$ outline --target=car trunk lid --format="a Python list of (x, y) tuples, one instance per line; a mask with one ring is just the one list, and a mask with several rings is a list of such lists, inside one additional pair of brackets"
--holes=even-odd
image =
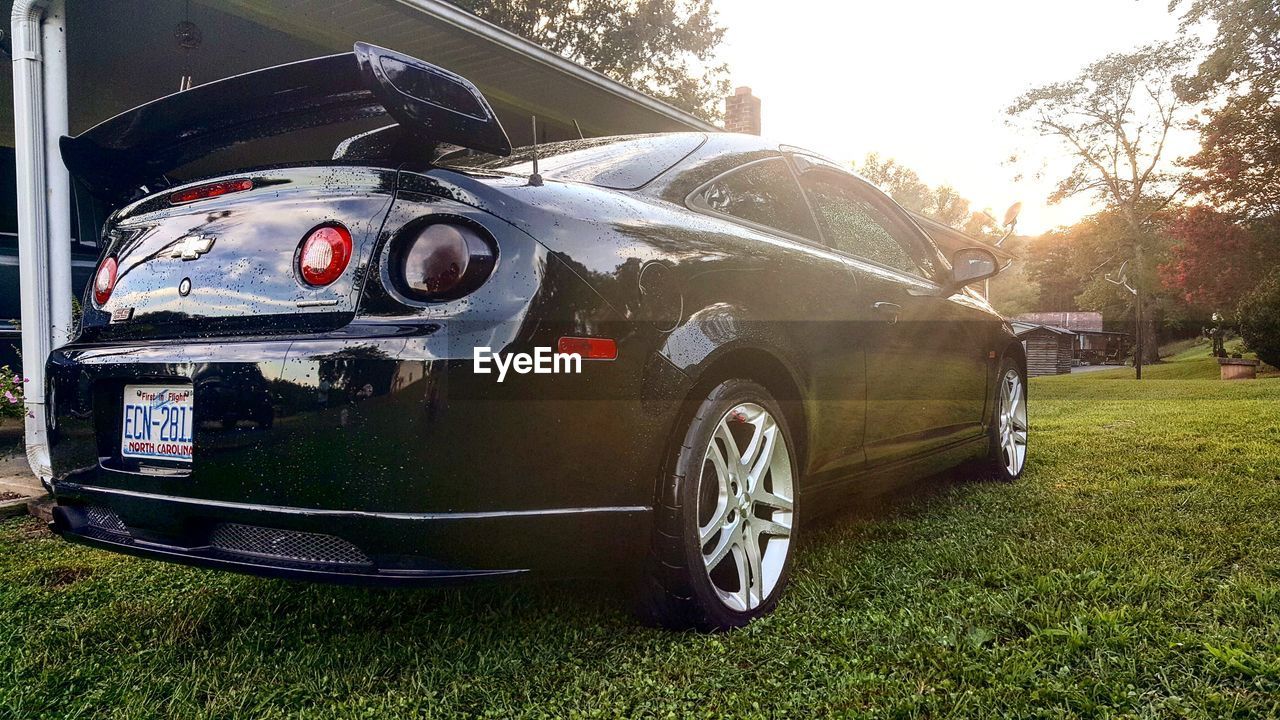
[[(99, 305), (92, 290), (86, 294), (82, 327), (84, 340), (281, 334), (338, 328), (353, 317), (364, 273), (395, 194), (396, 171), (362, 167), (318, 166), (251, 172), (168, 190), (123, 208), (106, 225), (104, 258), (114, 258), (118, 264), (117, 281), (108, 299)], [(340, 224), (350, 231), (353, 246), (350, 264), (334, 282), (314, 288), (299, 279), (297, 255), (304, 240), (318, 226)], [(248, 179), (253, 188), (175, 205), (187, 188)]]

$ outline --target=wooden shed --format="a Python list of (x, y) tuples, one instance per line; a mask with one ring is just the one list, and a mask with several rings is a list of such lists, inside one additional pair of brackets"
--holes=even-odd
[(1029, 376), (1064, 374), (1070, 373), (1074, 357), (1075, 333), (1064, 328), (1048, 325), (1036, 325), (1024, 323), (1013, 323), (1018, 337), (1023, 342), (1027, 358)]

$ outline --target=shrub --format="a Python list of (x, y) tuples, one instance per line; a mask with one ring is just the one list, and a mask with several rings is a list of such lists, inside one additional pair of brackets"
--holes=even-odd
[(0, 418), (14, 418), (23, 417), (25, 413), (23, 385), (27, 380), (15, 374), (8, 366), (0, 366)]
[(1280, 268), (1269, 275), (1243, 297), (1237, 310), (1238, 328), (1246, 347), (1255, 352), (1262, 361), (1273, 366), (1280, 367)]

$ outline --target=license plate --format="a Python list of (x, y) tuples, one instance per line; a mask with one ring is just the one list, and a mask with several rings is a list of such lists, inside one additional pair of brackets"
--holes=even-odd
[(184, 462), (192, 462), (193, 393), (191, 386), (139, 385), (126, 385), (123, 392), (121, 457), (130, 458), (166, 460)]

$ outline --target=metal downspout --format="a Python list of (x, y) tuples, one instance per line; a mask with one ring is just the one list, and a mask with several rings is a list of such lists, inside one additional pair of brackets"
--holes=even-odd
[[(64, 343), (70, 330), (69, 188), (66, 172), (57, 153), (57, 138), (67, 130), (64, 0), (14, 0), (11, 17), (19, 255), (23, 373), (30, 381), (24, 388), (28, 413), (24, 430), (27, 457), (34, 473), (47, 483), (51, 474), (46, 428), (46, 394), (45, 361), (54, 342)], [(54, 127), (47, 123), (46, 108), (52, 103)]]
[(66, 344), (72, 336), (72, 307), (73, 289), (71, 271), (71, 242), (72, 234), (71, 183), (69, 173), (61, 157), (59, 142), (61, 137), (69, 134), (69, 124), (65, 0), (52, 0), (46, 7), (42, 36), (44, 73), (43, 85), (44, 97), (45, 168), (47, 215), (46, 225), (49, 248), (49, 284), (51, 308), (51, 347), (56, 348)]

